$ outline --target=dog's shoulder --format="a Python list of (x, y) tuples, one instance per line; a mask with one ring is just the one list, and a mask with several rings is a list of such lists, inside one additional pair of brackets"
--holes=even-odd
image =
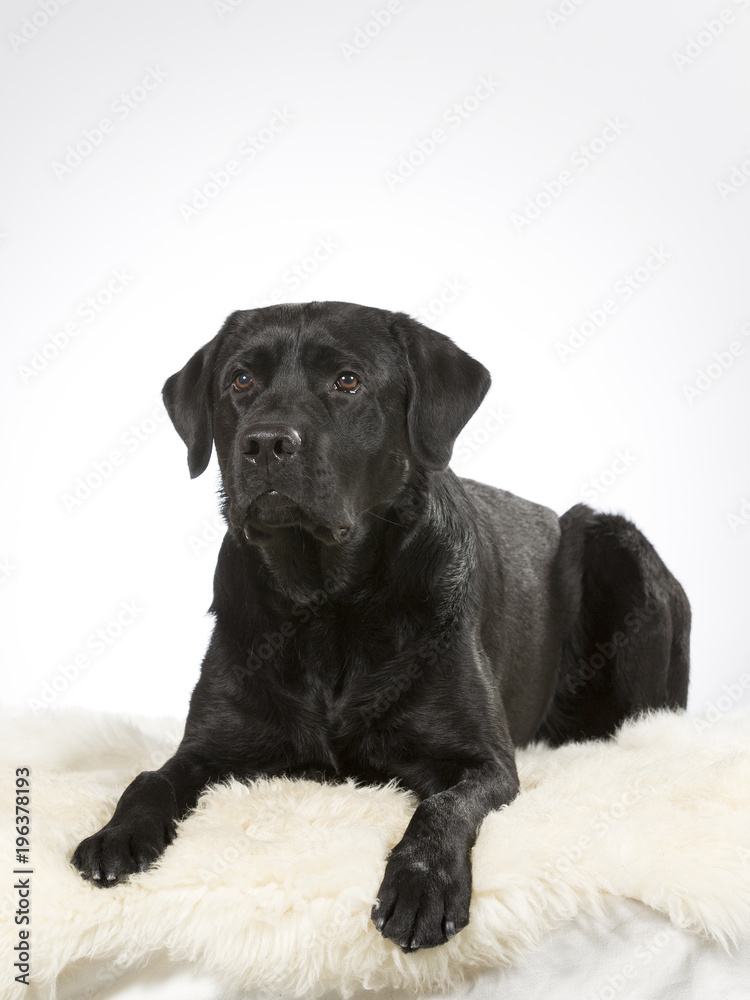
[(539, 552), (556, 551), (560, 537), (560, 521), (558, 515), (548, 507), (520, 497), (509, 491), (462, 477), (459, 482), (475, 514), (478, 527), (517, 550), (519, 547), (532, 549)]

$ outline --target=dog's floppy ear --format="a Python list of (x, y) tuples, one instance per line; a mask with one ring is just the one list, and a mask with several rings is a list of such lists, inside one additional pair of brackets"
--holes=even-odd
[(163, 386), (162, 397), (168, 414), (180, 436), (188, 448), (188, 466), (192, 479), (204, 472), (210, 460), (213, 443), (213, 366), (219, 334), (194, 354), (182, 369), (169, 377)]
[(488, 370), (445, 336), (430, 329), (403, 313), (392, 314), (391, 327), (403, 347), (407, 363), (408, 397), (407, 426), (412, 451), (416, 459), (429, 470), (444, 470), (449, 463), (456, 437), (480, 404), (489, 388), (491, 379)]

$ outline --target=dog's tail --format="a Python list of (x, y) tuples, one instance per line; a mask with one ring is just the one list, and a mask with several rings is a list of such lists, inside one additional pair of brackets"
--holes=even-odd
[(557, 556), (557, 576), (564, 632), (556, 688), (534, 739), (545, 739), (553, 745), (571, 741), (611, 736), (625, 719), (648, 709), (663, 708), (679, 709), (686, 707), (689, 667), (690, 604), (682, 588), (636, 525), (620, 515), (599, 513), (580, 503), (561, 517), (561, 541)]

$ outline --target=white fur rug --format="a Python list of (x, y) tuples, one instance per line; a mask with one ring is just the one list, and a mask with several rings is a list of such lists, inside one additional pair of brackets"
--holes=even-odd
[[(107, 891), (84, 882), (67, 861), (78, 842), (107, 821), (121, 792), (138, 771), (158, 767), (172, 752), (180, 737), (180, 724), (172, 720), (131, 719), (70, 709), (38, 715), (6, 709), (0, 717), (3, 815), (9, 817), (15, 767), (31, 767), (31, 923), (33, 996), (54, 996), (54, 982), (63, 969), (81, 958), (134, 963), (159, 950), (220, 977), (228, 987), (314, 997), (329, 989), (347, 994), (359, 987), (433, 989), (455, 985), (477, 969), (510, 962), (584, 907), (594, 913), (606, 893), (636, 899), (668, 915), (675, 924), (713, 938), (728, 947), (750, 932), (750, 713), (735, 713), (711, 722), (661, 712), (626, 725), (614, 742), (571, 745), (555, 750), (539, 746), (518, 753), (522, 791), (515, 803), (485, 819), (474, 852), (474, 888), (470, 925), (444, 947), (406, 955), (376, 932), (369, 918), (388, 850), (398, 841), (415, 804), (410, 794), (388, 787), (327, 786), (308, 781), (272, 780), (247, 786), (233, 782), (208, 790), (157, 867)], [(0, 953), (5, 959), (3, 998), (30, 996), (7, 972), (18, 929), (12, 920), (18, 897), (10, 890), (11, 824), (3, 818), (0, 852), (6, 866), (0, 896)]]

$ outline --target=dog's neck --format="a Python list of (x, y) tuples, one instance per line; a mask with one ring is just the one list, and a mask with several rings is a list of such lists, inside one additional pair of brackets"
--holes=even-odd
[[(280, 598), (299, 606), (318, 603), (323, 595), (331, 602), (366, 603), (374, 593), (382, 593), (385, 580), (389, 578), (396, 587), (388, 588), (391, 593), (418, 594), (421, 587), (422, 563), (409, 557), (410, 544), (418, 535), (423, 548), (433, 537), (438, 547), (442, 521), (450, 514), (458, 482), (452, 472), (413, 477), (392, 500), (361, 513), (349, 537), (340, 544), (325, 544), (301, 527), (282, 531), (270, 542), (258, 547), (260, 556), (269, 576), (269, 585), (277, 591)], [(454, 562), (462, 558), (460, 546), (451, 553), (439, 553)], [(456, 575), (454, 566), (445, 578)], [(427, 600), (425, 594), (418, 599)]]

